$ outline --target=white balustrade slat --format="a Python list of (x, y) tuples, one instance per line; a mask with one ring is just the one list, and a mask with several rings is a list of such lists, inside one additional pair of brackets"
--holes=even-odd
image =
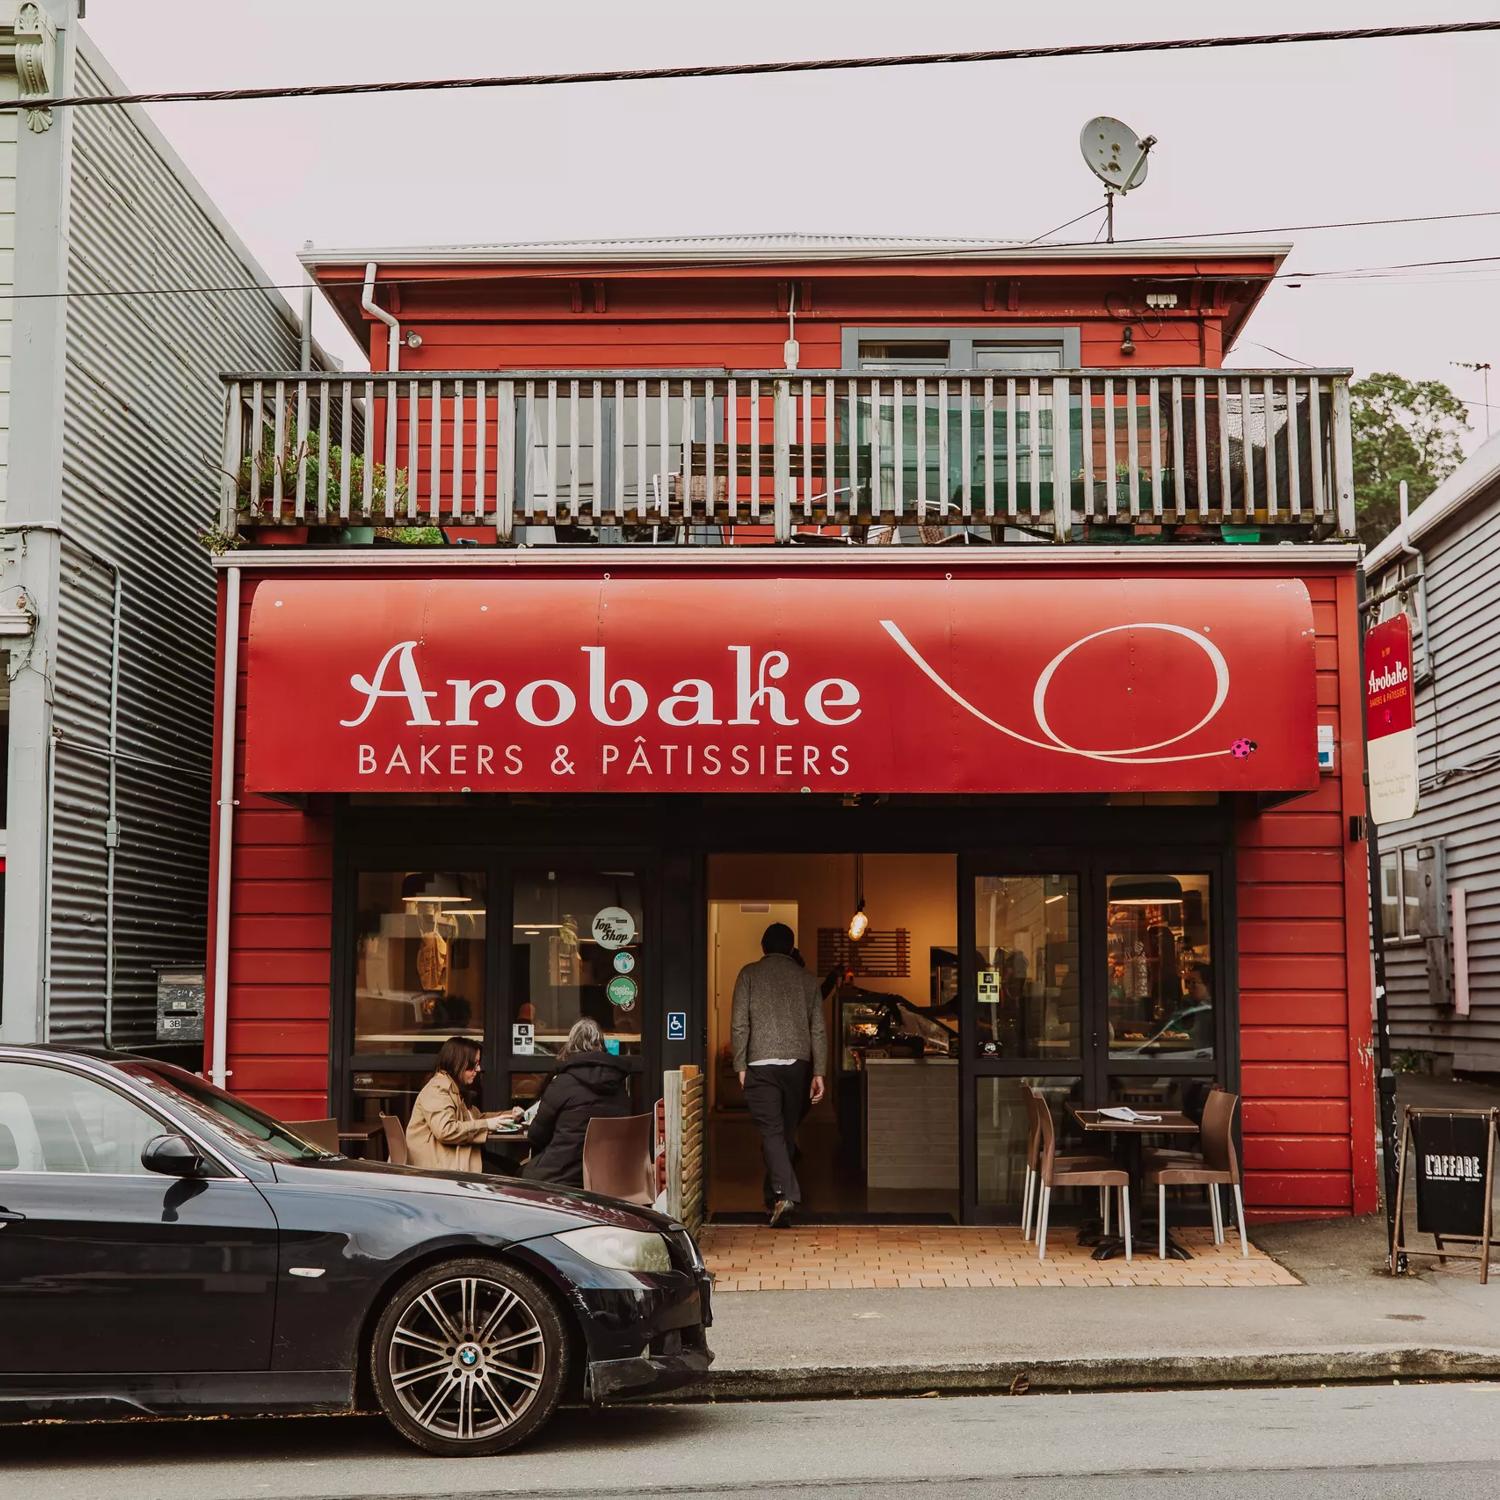
[(1172, 376), (1170, 419), (1171, 417), (1174, 484), (1174, 509), (1179, 517), (1185, 515), (1187, 503), (1185, 421), (1183, 397), (1183, 385), (1181, 377)]
[(705, 382), (705, 403), (706, 421), (705, 444), (705, 500), (707, 517), (711, 520), (715, 517), (715, 447), (714, 382), (710, 379)]
[(306, 513), (308, 459), (311, 451), (309, 417), (309, 384), (306, 378), (300, 378), (297, 384), (296, 436), (297, 471), (296, 480), (295, 513), (298, 520), (304, 520)]
[(1012, 520), (1018, 516), (1019, 461), (1018, 446), (1018, 382), (1013, 376), (1006, 379), (1006, 458), (1007, 480), (1007, 514)]
[(352, 436), (351, 431), (352, 425), (353, 383), (346, 381), (342, 383), (340, 495), (339, 513), (342, 520), (349, 519), (351, 508)]
[(636, 380), (636, 515), (643, 519), (647, 513), (648, 479), (648, 400), (646, 379), (641, 378)]
[(904, 515), (904, 411), (903, 382), (897, 377), (892, 379), (892, 410), (893, 414), (892, 435), (893, 507), (895, 516), (899, 519)]
[[(547, 472), (546, 477), (547, 495), (546, 514), (555, 519), (559, 510), (559, 490), (557, 461), (558, 443), (558, 383), (554, 378), (547, 381)], [(573, 470), (576, 475), (576, 463)]]
[(927, 382), (919, 377), (915, 383), (915, 464), (916, 472), (915, 499), (917, 519), (920, 523), (926, 519), (926, 430), (927, 408)]
[(1162, 485), (1163, 481), (1163, 448), (1162, 443), (1159, 380), (1150, 377), (1147, 382), (1147, 398), (1149, 413), (1152, 513), (1159, 520), (1163, 513)]
[[(581, 465), (580, 461), (581, 427), (580, 382), (575, 379), (569, 382), (567, 408), (568, 418), (569, 490), (569, 518), (577, 521), (581, 510)], [(596, 432), (595, 441), (599, 438)]]
[(453, 469), (452, 488), (452, 512), (456, 519), (463, 515), (465, 403), (465, 381), (459, 380), (454, 382), (452, 432)]
[(1320, 517), (1326, 514), (1326, 507), (1323, 460), (1325, 452), (1321, 413), (1321, 380), (1317, 375), (1311, 375), (1308, 379), (1309, 448), (1310, 476), (1314, 516)]
[(535, 511), (537, 495), (536, 456), (538, 434), (537, 419), (536, 382), (528, 379), (525, 383), (524, 406), (524, 435), (525, 451), (521, 475), (520, 502), (521, 513), (528, 521)]
[(846, 384), (848, 411), (847, 436), (850, 492), (848, 513), (852, 516), (858, 514), (859, 487), (858, 438), (858, 403), (857, 382), (851, 378)]
[(331, 421), (330, 398), (330, 382), (325, 379), (320, 382), (319, 397), (319, 421), (318, 482), (315, 502), (316, 514), (320, 520), (327, 520), (328, 469), (330, 440), (329, 428)]
[(1071, 441), (1071, 380), (1060, 375), (1053, 378), (1051, 400), (1053, 445), (1052, 456), (1053, 518), (1055, 539), (1061, 543), (1071, 540), (1072, 515), (1070, 469)]
[(804, 512), (809, 515), (814, 515), (816, 495), (812, 461), (813, 445), (813, 416), (812, 381), (804, 379), (801, 386), (801, 434)]
[(694, 424), (695, 416), (692, 385), (691, 381), (683, 380), (680, 387), (681, 400), (682, 462), (681, 466), (684, 488), (684, 521), (695, 515), (692, 500), (692, 483)]
[(374, 512), (374, 470), (376, 461), (375, 448), (375, 386), (373, 381), (366, 381), (364, 391), (362, 505), (362, 514), (368, 518)]
[(659, 514), (662, 519), (667, 519), (670, 514), (673, 473), (671, 462), (671, 409), (670, 384), (665, 378), (659, 382), (658, 395), (658, 415), (659, 437), (658, 475), (659, 491), (657, 502)]
[(627, 512), (626, 499), (625, 429), (626, 420), (625, 385), (623, 378), (617, 378), (614, 383), (614, 432), (613, 455), (614, 479), (613, 511), (617, 520), (623, 520)]
[(274, 437), (274, 457), (272, 471), (272, 514), (278, 522), (281, 518), (284, 470), (287, 448), (287, 439), (285, 427), (286, 380), (276, 380), (274, 388), (273, 427)]
[(824, 473), (823, 487), (828, 507), (839, 507), (842, 500), (836, 482), (836, 466), (835, 459), (837, 406), (835, 394), (835, 382), (829, 377), (824, 383), (823, 423), (824, 429)]
[(967, 376), (960, 379), (960, 483), (961, 513), (966, 518), (972, 515), (972, 496), (971, 381)]
[(749, 487), (750, 512), (752, 519), (758, 521), (761, 515), (761, 478), (760, 455), (761, 411), (760, 380), (752, 379), (750, 385), (749, 421), (750, 433), (750, 464)]
[(487, 460), (487, 382), (480, 378), (476, 383), (475, 454), (474, 511), (476, 518), (483, 520), (487, 512), (487, 497), (485, 491)]
[(949, 476), (949, 418), (950, 414), (949, 399), (949, 386), (946, 378), (939, 377), (937, 390), (938, 412), (938, 510), (941, 517), (946, 518), (949, 510), (951, 491)]
[(1299, 410), (1297, 395), (1297, 381), (1295, 376), (1287, 376), (1285, 383), (1285, 395), (1287, 415), (1286, 438), (1288, 481), (1288, 501), (1291, 514), (1294, 518), (1300, 518), (1302, 513), (1300, 453)]
[(417, 495), (420, 484), (419, 451), (420, 425), (420, 386), (418, 381), (413, 380), (408, 383), (407, 450), (407, 482), (408, 490), (406, 512), (408, 518), (415, 518), (417, 511)]
[(399, 401), (399, 385), (388, 380), (381, 386), (384, 409), (384, 455), (386, 516), (393, 519), (396, 511), (397, 451), (397, 409)]
[(1232, 492), (1230, 422), (1228, 388), (1227, 380), (1221, 377), (1216, 382), (1218, 401), (1219, 462), (1221, 487), (1219, 506), (1221, 518), (1227, 520), (1232, 515)]
[(983, 442), (984, 466), (984, 515), (992, 519), (995, 514), (994, 457), (994, 382), (993, 377), (986, 376), (983, 383), (983, 419), (984, 423)]
[(497, 523), (502, 539), (509, 539), (514, 531), (516, 455), (515, 432), (516, 398), (514, 382), (501, 380), (498, 384), (497, 405), (497, 452), (496, 456), (498, 508)]
[(1244, 490), (1244, 512), (1247, 519), (1252, 519), (1256, 508), (1256, 493), (1253, 460), (1253, 447), (1251, 427), (1251, 404), (1250, 383), (1248, 378), (1241, 378), (1239, 383), (1241, 404), (1241, 449)]
[(726, 388), (726, 450), (725, 459), (727, 504), (729, 520), (735, 521), (739, 520), (738, 433), (737, 409), (738, 401), (738, 385), (735, 379), (729, 378)]
[(1276, 458), (1275, 425), (1275, 397), (1273, 381), (1270, 377), (1264, 377), (1262, 395), (1265, 430), (1265, 446), (1266, 503), (1269, 517), (1274, 520), (1278, 515), (1279, 487)]
[(1118, 514), (1118, 469), (1116, 451), (1116, 408), (1114, 380), (1108, 376), (1103, 381), (1105, 458), (1106, 512), (1111, 519)]
[(1140, 498), (1139, 405), (1136, 379), (1127, 376), (1125, 396), (1127, 424), (1127, 447), (1129, 512), (1132, 518), (1138, 520), (1140, 516)]
[(603, 382), (597, 378), (590, 382), (591, 390), (592, 427), (591, 436), (592, 474), (590, 514), (595, 521), (600, 520), (605, 500), (604, 487), (604, 468), (605, 446), (603, 422)]
[(1033, 518), (1041, 515), (1041, 394), (1039, 377), (1031, 377), (1029, 381), (1028, 404), (1029, 411), (1028, 432), (1030, 496), (1030, 513)]
[(869, 381), (871, 408), (870, 433), (870, 465), (871, 515), (872, 519), (882, 513), (884, 505), (880, 434), (881, 412), (881, 383), (877, 377)]
[(239, 500), (240, 478), (245, 457), (244, 450), (243, 390), (239, 381), (229, 382), (226, 388), (224, 445), (222, 451), (222, 462), (220, 530), (229, 536), (238, 530), (240, 510)]
[(1094, 415), (1092, 381), (1086, 376), (1080, 380), (1080, 420), (1084, 515), (1091, 519), (1096, 515), (1094, 469)]
[(1200, 376), (1194, 380), (1195, 458), (1196, 484), (1199, 516), (1203, 518), (1207, 516), (1209, 504), (1210, 469), (1211, 461), (1207, 451), (1206, 435), (1205, 380)]

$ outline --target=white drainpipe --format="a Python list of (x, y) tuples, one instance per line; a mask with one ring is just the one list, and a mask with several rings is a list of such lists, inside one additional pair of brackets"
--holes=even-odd
[(237, 690), (240, 613), (240, 568), (227, 569), (224, 614), (223, 689), (221, 707), (218, 799), (215, 940), (213, 974), (213, 1011), (210, 1080), (221, 1089), (227, 1085), (227, 1043), (233, 842), (235, 798)]
[(372, 261), (366, 265), (361, 302), (362, 309), (377, 320), (387, 325), (389, 332), (387, 368), (391, 371), (399, 370), (401, 338), (399, 319), (379, 307), (374, 300), (374, 288), (377, 264)]

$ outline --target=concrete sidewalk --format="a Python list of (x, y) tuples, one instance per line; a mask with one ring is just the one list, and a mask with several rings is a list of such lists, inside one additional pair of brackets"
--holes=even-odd
[(725, 1293), (717, 1297), (712, 1343), (718, 1359), (708, 1380), (687, 1394), (700, 1399), (731, 1400), (1025, 1390), (1096, 1390), (1280, 1383), (1500, 1377), (1500, 1273), (1482, 1288), (1473, 1262), (1392, 1279), (1384, 1273), (1384, 1220), (1367, 1218), (1265, 1228), (1252, 1237), (1304, 1283), (1278, 1287), (1045, 1287)]

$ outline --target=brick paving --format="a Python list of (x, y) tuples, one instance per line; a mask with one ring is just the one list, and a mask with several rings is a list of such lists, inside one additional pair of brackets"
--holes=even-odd
[(1039, 1262), (1034, 1242), (1024, 1242), (1018, 1228), (808, 1226), (785, 1229), (708, 1225), (699, 1238), (707, 1266), (715, 1273), (717, 1291), (1069, 1286), (1275, 1287), (1301, 1285), (1297, 1277), (1252, 1245), (1249, 1259), (1240, 1256), (1237, 1235), (1230, 1233), (1224, 1246), (1214, 1246), (1209, 1228), (1183, 1228), (1173, 1235), (1194, 1256), (1190, 1261), (1157, 1260), (1154, 1243), (1137, 1245), (1134, 1260), (1093, 1261), (1091, 1248), (1078, 1246), (1070, 1229), (1049, 1236), (1048, 1259)]

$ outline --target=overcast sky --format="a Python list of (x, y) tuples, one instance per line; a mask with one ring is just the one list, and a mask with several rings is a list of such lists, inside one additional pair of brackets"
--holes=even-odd
[[(1080, 125), (1101, 112), (1159, 138), (1147, 183), (1119, 207), (1118, 235), (1206, 233), (1362, 218), (1500, 209), (1500, 34), (1458, 38), (1288, 46), (1209, 53), (981, 64), (803, 76), (365, 98), (155, 106), (160, 126), (276, 281), (296, 281), (298, 246), (380, 245), (780, 230), (1031, 238), (1091, 207), (1099, 195), (1077, 149)], [(543, 0), (89, 0), (86, 27), (130, 86), (140, 90), (654, 66), (1390, 24), (1426, 18), (1500, 19), (1500, 3), (1464, 0), (1261, 0), (1253, 7), (1202, 4), (1202, 0), (1054, 0), (1043, 6), (961, 0)], [(1442, 378), (1473, 400), (1474, 438), (1483, 434), (1479, 378), (1450, 362), (1500, 359), (1500, 259), (1491, 265), (1278, 285), (1270, 291), (1231, 360), (1244, 366), (1294, 361)], [(1462, 222), (1291, 233), (1290, 270), (1325, 271), (1500, 253), (1500, 218)], [(316, 331), (336, 353), (351, 353), (324, 315)], [(1500, 377), (1490, 392), (1500, 418)]]

